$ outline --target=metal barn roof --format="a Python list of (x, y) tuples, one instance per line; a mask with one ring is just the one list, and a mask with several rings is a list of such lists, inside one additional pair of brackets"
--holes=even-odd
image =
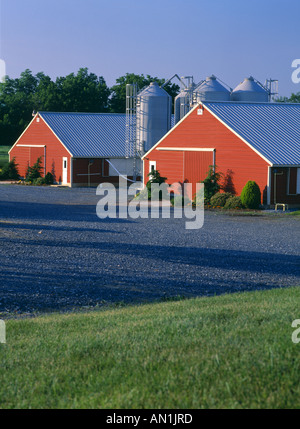
[(246, 103), (224, 102), (204, 102), (203, 104), (215, 115), (240, 136), (269, 161), (274, 165), (300, 165), (300, 104), (270, 103)]
[(69, 113), (39, 112), (40, 115), (70, 152), (73, 157), (125, 157), (125, 138), (126, 114), (121, 114), (102, 113), (97, 114), (85, 113)]
[[(104, 113), (75, 113), (43, 112), (38, 113), (45, 121), (60, 140), (74, 157), (126, 157), (126, 114)], [(174, 115), (171, 115), (171, 127), (174, 127)]]

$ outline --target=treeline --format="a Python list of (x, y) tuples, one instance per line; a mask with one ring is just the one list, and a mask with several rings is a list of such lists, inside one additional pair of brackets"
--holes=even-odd
[[(17, 139), (32, 119), (32, 111), (78, 112), (103, 113), (107, 112), (116, 113), (125, 113), (126, 107), (126, 83), (137, 83), (140, 90), (156, 80), (161, 86), (166, 80), (150, 76), (127, 74), (117, 79), (115, 85), (109, 88), (103, 77), (90, 73), (87, 68), (81, 68), (76, 74), (72, 73), (64, 77), (59, 77), (54, 81), (42, 72), (33, 75), (31, 71), (27, 69), (17, 79), (12, 79), (7, 76), (5, 82), (0, 84), (0, 145), (11, 146)], [(174, 99), (180, 89), (178, 85), (169, 82), (164, 88)]]

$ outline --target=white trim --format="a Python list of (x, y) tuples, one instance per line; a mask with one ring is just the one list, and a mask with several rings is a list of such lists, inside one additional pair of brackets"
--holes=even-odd
[(153, 166), (155, 171), (156, 169), (156, 161), (152, 161), (154, 160), (150, 161), (149, 162), (149, 175), (152, 171), (152, 168)]
[(195, 109), (199, 107), (199, 104), (196, 104), (182, 119), (161, 138), (158, 142), (143, 155), (141, 159), (144, 160), (150, 152), (156, 148), (164, 139), (180, 125)]
[(44, 148), (47, 146), (45, 145), (23, 145), (19, 144), (19, 145), (16, 146), (18, 147), (22, 147), (37, 148)]
[[(63, 165), (62, 172), (62, 184), (66, 184), (70, 182), (67, 182), (68, 176), (68, 168), (69, 170), (68, 161), (68, 157), (63, 157), (62, 160)], [(64, 166), (65, 164), (66, 162), (66, 167)], [(64, 178), (66, 178), (65, 182), (64, 179)]]
[(30, 122), (28, 125), (17, 140), (8, 152), (9, 156), (11, 151), (15, 146), (16, 146), (18, 142), (25, 133), (30, 126), (33, 122), (37, 116), (38, 114), (38, 112)]
[(40, 113), (38, 113), (40, 117), (41, 119), (42, 117), (43, 122), (47, 125), (50, 130), (55, 136), (67, 151), (70, 155), (72, 157), (73, 155), (72, 154), (67, 148), (61, 140), (56, 134), (47, 122)]
[(267, 187), (267, 205), (270, 206), (271, 204), (271, 168), (272, 167), (268, 166), (268, 170)]
[(217, 149), (213, 148), (196, 148), (178, 147), (164, 147), (162, 148), (156, 148), (156, 150), (161, 151), (189, 151), (206, 152), (213, 152)]
[[(36, 118), (38, 117), (42, 118), (43, 121), (48, 127), (55, 136), (67, 151), (70, 155), (71, 157), (73, 156), (71, 152), (70, 152), (59, 138), (52, 129), (46, 121), (38, 111), (32, 120), (20, 136), (15, 143), (8, 152), (9, 156), (11, 151), (16, 145), (31, 125)], [(34, 147), (38, 147), (38, 145), (33, 145)], [(31, 146), (23, 145), (25, 146), (29, 147)], [(40, 147), (44, 147), (46, 145), (44, 145)], [(21, 147), (22, 145), (17, 145)]]
[(207, 107), (205, 103), (197, 103), (176, 125), (172, 128), (170, 129), (168, 133), (163, 136), (142, 158), (142, 160), (154, 149), (156, 149), (159, 144), (183, 121), (187, 119), (187, 117), (195, 111), (200, 105), (204, 107), (204, 110), (207, 109), (207, 111), (234, 134), (242, 141), (248, 146), (271, 166), (273, 166), (272, 162), (270, 161), (265, 157), (256, 149), (248, 142), (223, 121), (214, 113)]

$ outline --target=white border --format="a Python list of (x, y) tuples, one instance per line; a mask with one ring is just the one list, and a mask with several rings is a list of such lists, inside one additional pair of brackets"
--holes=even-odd
[(180, 147), (164, 147), (162, 148), (156, 148), (156, 150), (161, 151), (189, 151), (206, 152), (212, 152), (216, 150), (215, 148), (198, 148)]
[(272, 162), (270, 161), (265, 157), (256, 149), (248, 142), (235, 131), (228, 125), (223, 121), (214, 113), (207, 107), (205, 103), (197, 103), (190, 111), (187, 115), (186, 115), (172, 128), (146, 153), (144, 155), (141, 160), (144, 160), (152, 150), (156, 149), (159, 144), (172, 132), (191, 114), (200, 106), (204, 106), (204, 110), (207, 109), (207, 111), (221, 123), (234, 134), (249, 147), (258, 155), (271, 166), (273, 166)]
[[(35, 119), (40, 117), (59, 141), (67, 151), (70, 155), (72, 158), (73, 156), (71, 152), (70, 152), (59, 138), (55, 133), (50, 126), (39, 112), (36, 113), (36, 114), (29, 124), (20, 136), (15, 143), (8, 152), (9, 156), (13, 148), (17, 145), (19, 141), (31, 125), (33, 123)], [(41, 147), (45, 147), (46, 145), (41, 146), (37, 145), (32, 145), (32, 147)], [(27, 147), (31, 147), (30, 145), (19, 145), (19, 147), (25, 146)]]

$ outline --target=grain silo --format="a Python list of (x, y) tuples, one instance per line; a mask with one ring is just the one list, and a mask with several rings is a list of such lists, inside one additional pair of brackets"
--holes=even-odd
[(196, 102), (207, 101), (230, 101), (230, 91), (218, 81), (216, 77), (213, 75), (208, 77), (195, 88), (194, 93), (194, 98)]
[(174, 104), (175, 122), (176, 123), (178, 123), (190, 110), (192, 106), (193, 94), (193, 89), (189, 89), (185, 88), (176, 96)]
[(232, 91), (231, 96), (231, 101), (246, 102), (269, 102), (269, 93), (265, 87), (257, 81), (251, 76), (245, 79)]
[(160, 88), (157, 82), (151, 82), (149, 86), (137, 94), (137, 104), (136, 108), (137, 120), (137, 139), (141, 152), (146, 152), (164, 136), (171, 128), (171, 111), (172, 101), (170, 96), (164, 89)]

